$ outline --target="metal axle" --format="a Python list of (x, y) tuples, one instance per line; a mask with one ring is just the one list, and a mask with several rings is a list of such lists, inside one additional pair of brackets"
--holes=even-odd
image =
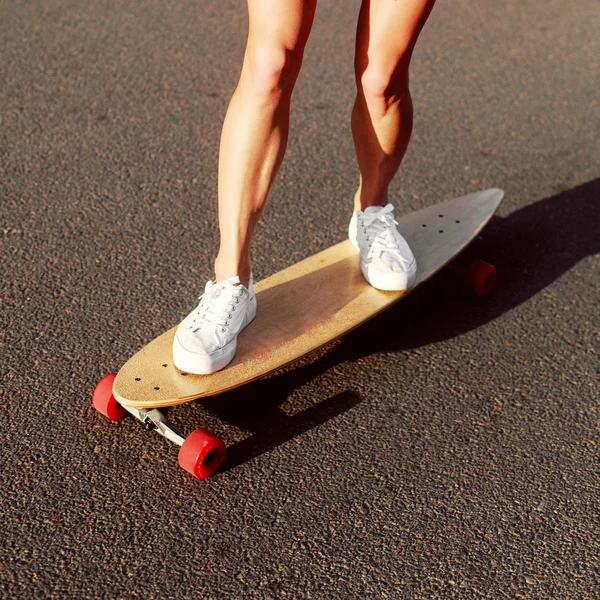
[(148, 410), (143, 408), (139, 409), (131, 406), (121, 405), (126, 410), (150, 429), (154, 430), (162, 436), (181, 447), (187, 437), (176, 427), (157, 409)]

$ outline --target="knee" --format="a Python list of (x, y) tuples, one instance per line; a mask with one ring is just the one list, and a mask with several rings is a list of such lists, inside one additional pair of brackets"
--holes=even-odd
[(280, 95), (287, 92), (291, 94), (301, 66), (302, 56), (295, 52), (284, 47), (262, 46), (247, 49), (241, 81), (245, 90), (256, 96), (265, 97)]
[(410, 103), (409, 81), (408, 74), (408, 61), (402, 57), (391, 64), (389, 60), (378, 60), (375, 56), (356, 61), (355, 68), (357, 88), (363, 94), (368, 103), (380, 103), (386, 106), (396, 102)]

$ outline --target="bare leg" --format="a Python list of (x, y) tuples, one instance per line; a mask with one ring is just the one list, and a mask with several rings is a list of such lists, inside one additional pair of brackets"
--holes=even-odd
[(373, 205), (386, 205), (388, 198), (388, 187), (398, 169), (407, 148), (412, 129), (413, 109), (409, 86), (408, 69), (413, 50), (419, 34), (433, 7), (435, 0), (363, 0), (358, 21), (355, 60), (357, 95), (352, 115), (352, 130), (360, 173), (360, 183), (354, 199), (354, 208), (358, 210)]
[(216, 281), (220, 281), (238, 274), (242, 283), (247, 286), (251, 269), (250, 246), (255, 227), (262, 213), (271, 187), (284, 155), (288, 136), (290, 100), (301, 65), (304, 48), (310, 32), (316, 7), (316, 0), (248, 0), (249, 20), (249, 35), (240, 80), (231, 100), (222, 131), (219, 161), (219, 223), (221, 239), (219, 252), (215, 262)]

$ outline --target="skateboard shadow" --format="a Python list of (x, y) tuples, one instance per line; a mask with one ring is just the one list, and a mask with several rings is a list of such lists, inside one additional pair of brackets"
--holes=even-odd
[(339, 364), (360, 359), (378, 352), (397, 352), (411, 349), (453, 338), (490, 322), (536, 295), (586, 257), (600, 253), (600, 177), (587, 183), (559, 193), (518, 210), (504, 218), (494, 217), (480, 236), (459, 256), (458, 261), (465, 264), (478, 257), (495, 264), (498, 270), (498, 287), (487, 298), (478, 298), (465, 290), (459, 277), (449, 269), (443, 270), (409, 296), (348, 334), (322, 357), (304, 366), (288, 368), (265, 379), (254, 382), (221, 396), (199, 401), (210, 411), (226, 422), (254, 433), (248, 438), (231, 446), (223, 468), (230, 469), (275, 447), (326, 421), (351, 409), (361, 401), (360, 396), (352, 391), (340, 393), (293, 416), (286, 415), (279, 407), (292, 392)]

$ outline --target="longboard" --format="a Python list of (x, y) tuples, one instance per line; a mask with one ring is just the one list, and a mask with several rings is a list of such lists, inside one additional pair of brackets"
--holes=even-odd
[[(444, 202), (404, 216), (398, 220), (398, 229), (408, 242), (417, 260), (418, 271), (415, 286), (404, 292), (386, 292), (375, 289), (366, 282), (361, 274), (358, 251), (346, 240), (301, 261), (255, 284), (257, 314), (253, 322), (240, 333), (235, 359), (222, 370), (209, 375), (193, 375), (179, 371), (172, 363), (172, 344), (176, 326), (145, 346), (128, 360), (116, 376), (110, 375), (103, 379), (102, 394), (96, 387), (94, 405), (105, 414), (113, 410), (113, 416), (123, 416), (126, 410), (147, 423), (152, 409), (180, 404), (200, 398), (217, 395), (274, 372), (359, 326), (415, 290), (449, 262), (474, 239), (494, 214), (503, 197), (502, 190), (493, 188)], [(470, 276), (474, 286), (478, 285), (483, 292), (493, 284), (494, 269), (475, 265)], [(161, 428), (168, 421), (161, 415), (158, 426), (151, 418), (150, 423), (165, 436)], [(182, 434), (170, 437), (184, 448)], [(194, 466), (194, 475), (200, 476)]]

